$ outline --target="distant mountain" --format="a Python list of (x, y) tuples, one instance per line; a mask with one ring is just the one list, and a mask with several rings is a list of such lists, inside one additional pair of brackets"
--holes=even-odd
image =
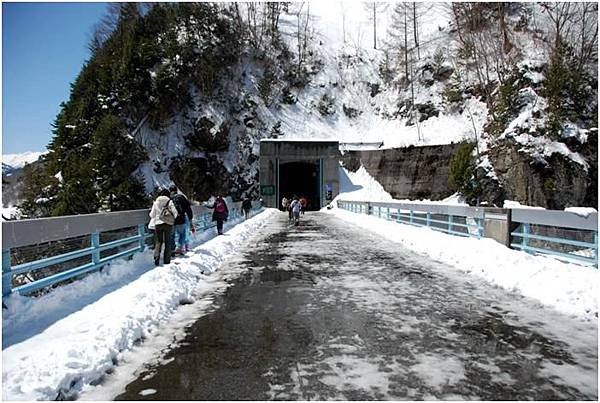
[(24, 189), (23, 178), (23, 169), (26, 165), (36, 163), (42, 155), (44, 155), (48, 152), (37, 152), (29, 151), (24, 153), (12, 154), (6, 154), (2, 156), (2, 206), (4, 207), (17, 205), (22, 202), (23, 197), (22, 194)]
[(23, 168), (27, 164), (37, 161), (41, 156), (46, 154), (48, 151), (42, 152), (28, 151), (23, 153), (11, 154), (6, 154), (2, 155), (2, 170), (3, 176), (10, 174), (17, 169)]

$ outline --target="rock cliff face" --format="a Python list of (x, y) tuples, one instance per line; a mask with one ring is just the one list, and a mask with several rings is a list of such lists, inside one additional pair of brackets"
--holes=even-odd
[[(597, 207), (597, 162), (591, 162), (587, 169), (558, 153), (554, 153), (544, 161), (536, 160), (529, 154), (519, 151), (519, 145), (506, 141), (489, 150), (489, 156), (494, 166), (497, 179), (490, 179), (482, 172), (478, 179), (482, 186), (481, 201), (501, 207), (505, 199), (518, 201), (522, 204), (560, 210), (572, 206), (588, 206)], [(413, 147), (365, 151), (349, 151), (342, 156), (342, 163), (347, 170), (356, 171), (361, 165), (396, 199), (424, 199), (439, 200), (447, 197), (457, 191), (448, 183), (449, 162), (459, 146), (455, 144), (435, 146)]]
[(587, 172), (582, 166), (555, 152), (543, 162), (534, 159), (528, 154), (519, 151), (519, 146), (509, 142), (504, 142), (490, 150), (490, 158), (493, 164), (502, 189), (496, 192), (502, 192), (505, 199), (514, 200), (526, 205), (539, 206), (551, 209), (563, 209), (570, 206), (583, 206), (588, 205), (597, 206), (597, 195), (593, 188), (597, 183), (592, 177), (595, 167), (590, 166)]
[(449, 196), (455, 192), (448, 180), (449, 162), (459, 146), (455, 144), (447, 145), (399, 148), (382, 150), (362, 151), (350, 151), (344, 154), (342, 161), (345, 168), (355, 172), (362, 165), (384, 188), (394, 199), (424, 199), (439, 200)]

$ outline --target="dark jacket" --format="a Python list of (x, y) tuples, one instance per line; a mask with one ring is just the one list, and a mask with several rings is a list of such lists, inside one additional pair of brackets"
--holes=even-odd
[(178, 215), (175, 221), (175, 225), (183, 225), (185, 222), (185, 218), (186, 214), (191, 224), (193, 218), (193, 214), (190, 203), (186, 197), (182, 194), (175, 194), (171, 199), (178, 211)]
[[(226, 221), (228, 217), (228, 208), (226, 203), (224, 199), (218, 197), (215, 201), (215, 203), (211, 206), (207, 206), (210, 208), (215, 209), (212, 216), (212, 221)], [(225, 208), (223, 212), (218, 212), (216, 209), (217, 203), (220, 199), (223, 203)]]
[(245, 198), (242, 203), (242, 209), (246, 210), (250, 210), (252, 207), (252, 203), (250, 198)]

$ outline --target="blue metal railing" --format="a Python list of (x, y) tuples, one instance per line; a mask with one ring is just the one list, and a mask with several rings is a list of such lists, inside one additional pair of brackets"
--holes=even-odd
[[(484, 236), (484, 226), (485, 214), (484, 209), (464, 206), (453, 206), (418, 204), (402, 203), (382, 203), (347, 201), (339, 201), (337, 206), (351, 212), (371, 215), (391, 221), (421, 227), (428, 227), (434, 230), (443, 232), (454, 235), (480, 238)], [(433, 218), (441, 215), (446, 217), (446, 219), (441, 219)], [(456, 221), (456, 218), (464, 219), (464, 223)]]
[[(147, 215), (148, 209), (130, 212), (100, 214), (115, 221), (127, 214), (135, 215), (134, 220), (143, 219), (144, 223), (137, 223), (137, 234), (133, 236), (128, 236), (100, 244), (100, 232), (97, 227), (89, 234), (91, 246), (61, 254), (20, 264), (15, 266), (11, 266), (11, 247), (3, 244), (2, 259), (2, 293), (3, 297), (15, 292), (25, 295), (39, 290), (74, 278), (90, 272), (99, 270), (108, 263), (117, 259), (129, 257), (137, 252), (143, 252), (146, 246), (146, 240), (154, 235), (146, 230)], [(90, 261), (45, 277), (13, 288), (12, 284), (13, 276), (32, 272), (85, 257), (89, 257)], [(194, 206), (196, 212), (193, 223), (200, 233), (216, 226), (212, 221), (212, 212)], [(27, 240), (18, 241), (18, 234), (27, 232), (14, 229), (6, 235), (12, 235), (11, 242), (17, 247), (34, 244)], [(235, 220), (244, 216), (237, 202), (235, 206), (229, 210), (229, 220)], [(69, 227), (69, 223), (73, 224), (86, 219), (91, 215), (68, 216), (62, 226)], [(109, 230), (127, 229), (133, 226), (125, 219), (121, 226), (113, 224)], [(10, 226), (31, 226), (36, 220), (24, 220), (24, 222), (10, 222)], [(45, 239), (40, 235), (40, 241), (59, 241), (66, 238), (59, 235)], [(116, 249), (121, 248), (102, 258), (100, 253)], [(262, 210), (262, 206), (257, 206), (252, 209), (253, 214)], [(46, 226), (56, 231), (57, 223)], [(40, 219), (42, 223), (47, 224), (49, 219)], [(75, 236), (81, 235), (81, 231), (70, 235)], [(5, 229), (3, 224), (3, 236)]]
[[(393, 202), (387, 203), (348, 201), (338, 201), (339, 207), (352, 212), (371, 215), (381, 218), (415, 226), (424, 226), (453, 235), (476, 237), (480, 238), (486, 236), (485, 229), (490, 218), (496, 219), (502, 216), (500, 221), (505, 223), (507, 235), (502, 243), (509, 247), (529, 253), (546, 254), (573, 262), (579, 262), (598, 267), (598, 213), (592, 213), (585, 217), (580, 216), (572, 212), (540, 209), (510, 209), (499, 212), (491, 209), (463, 206), (449, 206)], [(557, 235), (539, 233), (544, 229)], [(462, 217), (465, 223), (457, 222), (456, 217)], [(487, 235), (498, 240), (497, 234)], [(446, 219), (435, 218), (441, 216)], [(491, 212), (487, 216), (486, 211)]]
[[(598, 266), (598, 224), (597, 212), (587, 217), (582, 217), (570, 212), (546, 210), (514, 209), (512, 213), (512, 221), (519, 225), (511, 234), (514, 242), (510, 243), (511, 248), (522, 250), (529, 253), (535, 253), (546, 254), (570, 261), (576, 261), (590, 265)], [(552, 236), (541, 234), (542, 230), (550, 228), (564, 236)], [(575, 238), (575, 234), (579, 234), (579, 238), (593, 238), (592, 242)], [(590, 257), (580, 252), (589, 252)]]

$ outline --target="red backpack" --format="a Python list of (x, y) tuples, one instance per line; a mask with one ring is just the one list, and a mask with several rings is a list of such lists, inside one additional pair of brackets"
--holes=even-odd
[(225, 204), (223, 200), (222, 199), (218, 199), (215, 203), (215, 211), (221, 213), (225, 212)]

